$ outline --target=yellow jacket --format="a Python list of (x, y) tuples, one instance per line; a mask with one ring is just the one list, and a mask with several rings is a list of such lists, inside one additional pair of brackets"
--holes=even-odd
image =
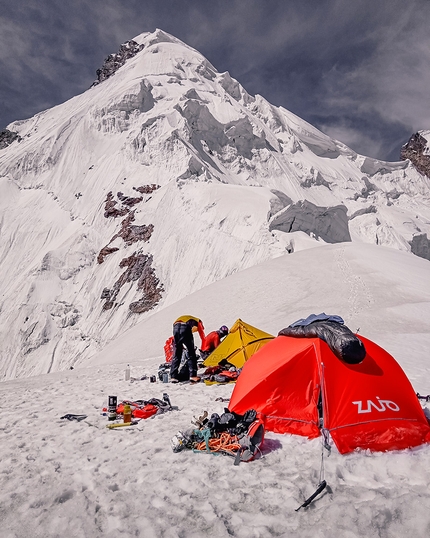
[(186, 323), (190, 320), (194, 320), (197, 324), (197, 326), (193, 327), (192, 328), (192, 332), (194, 332), (198, 331), (199, 333), (200, 338), (203, 340), (205, 337), (203, 322), (200, 319), (193, 316), (186, 315), (178, 318), (174, 323), (174, 324), (179, 323)]

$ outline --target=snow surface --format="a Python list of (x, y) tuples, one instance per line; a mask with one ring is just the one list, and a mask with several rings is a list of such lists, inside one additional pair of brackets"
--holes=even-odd
[[(238, 318), (274, 334), (299, 318), (322, 311), (342, 316), (348, 326), (386, 348), (402, 366), (417, 392), (430, 394), (430, 364), (427, 356), (430, 343), (430, 263), (406, 252), (359, 243), (343, 243), (294, 252), (237, 273), (164, 308), (133, 327), (92, 359), (71, 370), (0, 383), (1, 413), (0, 440), (0, 534), (2, 538), (54, 537), (105, 538), (139, 536), (147, 538), (241, 537), (245, 538), (288, 537), (324, 538), (335, 535), (348, 538), (424, 538), (430, 535), (430, 446), (390, 453), (359, 451), (342, 457), (333, 446), (331, 456), (324, 456), (324, 476), (330, 488), (307, 509), (296, 510), (315, 489), (321, 477), (321, 440), (267, 433), (261, 459), (235, 467), (231, 458), (184, 452), (174, 454), (169, 441), (178, 430), (189, 429), (193, 418), (204, 411), (221, 413), (227, 404), (218, 399), (229, 398), (233, 386), (179, 385), (124, 380), (125, 365), (130, 362), (132, 377), (155, 374), (162, 359), (162, 345), (171, 332), (171, 324), (178, 315), (188, 314), (201, 316), (209, 332), (224, 323), (230, 325)], [(177, 410), (145, 420), (130, 428), (106, 429), (107, 418), (101, 414), (109, 395), (133, 399), (161, 398), (166, 391)], [(87, 414), (85, 421), (74, 422), (59, 418), (67, 413)], [(430, 417), (430, 404), (425, 411)]]
[[(125, 271), (120, 262), (136, 253), (153, 257), (152, 267), (163, 288), (157, 310), (168, 306), (211, 283), (285, 253), (323, 244), (315, 215), (307, 209), (301, 229), (310, 235), (270, 231), (269, 224), (292, 204), (305, 200), (321, 208), (343, 205), (347, 211), (349, 233), (353, 242), (376, 244), (408, 252), (414, 234), (430, 234), (430, 180), (420, 175), (408, 162), (387, 163), (359, 155), (285, 109), (274, 107), (261, 96), (252, 96), (227, 73), (220, 73), (197, 51), (160, 30), (134, 38), (145, 47), (111, 77), (70, 100), (31, 118), (7, 126), (23, 138), (0, 151), (1, 259), (0, 300), (0, 380), (67, 369), (72, 364), (89, 359), (112, 340), (152, 313), (133, 314), (128, 306), (143, 297), (134, 280), (122, 287), (111, 310), (103, 311), (102, 292), (113, 287)], [(128, 244), (120, 238), (110, 241), (120, 230), (122, 218), (104, 217), (105, 205), (108, 193), (137, 197), (136, 188), (155, 183), (161, 188), (143, 197), (135, 207), (135, 226), (155, 226), (150, 240)], [(324, 221), (325, 241), (336, 242), (340, 236), (334, 226)], [(108, 245), (119, 249), (97, 264), (98, 253)]]

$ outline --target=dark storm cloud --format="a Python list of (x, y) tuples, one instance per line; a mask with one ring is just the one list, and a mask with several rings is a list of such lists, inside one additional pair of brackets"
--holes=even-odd
[(120, 43), (144, 32), (160, 28), (174, 35), (199, 51), (221, 72), (227, 70), (252, 94), (259, 93), (275, 105), (281, 105), (364, 155), (396, 160), (402, 143), (417, 129), (430, 129), (429, 85), (430, 81), (430, 0), (395, 0), (376, 2), (368, 0), (181, 0), (76, 0), (69, 2), (54, 0), (20, 0), (15, 2), (4, 1), (0, 13), (0, 130), (11, 121), (28, 117), (86, 90), (94, 80), (96, 71), (108, 54), (117, 51)]

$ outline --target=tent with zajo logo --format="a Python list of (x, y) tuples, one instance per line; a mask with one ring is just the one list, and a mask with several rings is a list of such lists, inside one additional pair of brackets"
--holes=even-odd
[(430, 441), (430, 426), (411, 384), (401, 367), (389, 353), (373, 342), (363, 337), (358, 337), (365, 348), (364, 360), (356, 364), (350, 364), (338, 358), (327, 343), (322, 338), (298, 338), (281, 335), (270, 341), (246, 362), (234, 388), (228, 408), (235, 413), (242, 414), (251, 407), (264, 415), (266, 429), (273, 432), (297, 434), (313, 438), (319, 436), (324, 430), (330, 434), (340, 453), (348, 453), (358, 448), (380, 451), (410, 448)]

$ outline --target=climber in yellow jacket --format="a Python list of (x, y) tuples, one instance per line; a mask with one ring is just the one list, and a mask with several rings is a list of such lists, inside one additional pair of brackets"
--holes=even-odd
[(176, 383), (179, 381), (178, 376), (184, 346), (188, 353), (187, 363), (191, 382), (197, 382), (201, 380), (197, 375), (197, 360), (194, 343), (193, 332), (198, 332), (201, 339), (205, 339), (204, 326), (200, 319), (193, 316), (186, 315), (178, 318), (173, 324), (173, 335), (175, 343), (175, 353), (172, 360), (170, 374), (172, 383)]

